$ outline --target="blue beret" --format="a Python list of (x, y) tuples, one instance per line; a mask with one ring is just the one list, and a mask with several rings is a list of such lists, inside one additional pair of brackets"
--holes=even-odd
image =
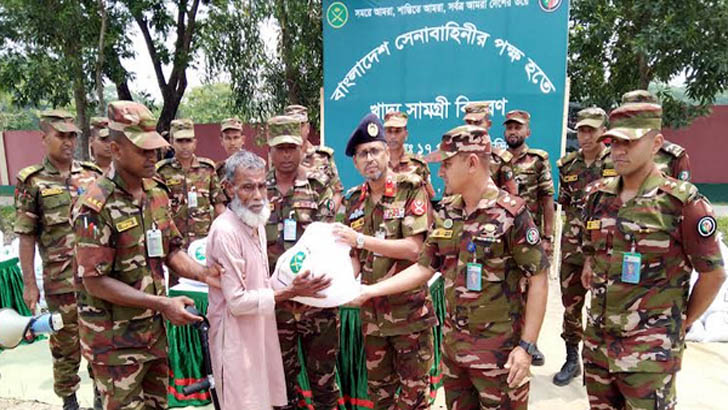
[(362, 119), (357, 127), (353, 132), (350, 137), (346, 147), (345, 154), (350, 157), (354, 156), (356, 147), (361, 144), (379, 141), (386, 143), (383, 131), (383, 125), (377, 116), (373, 113), (369, 113)]

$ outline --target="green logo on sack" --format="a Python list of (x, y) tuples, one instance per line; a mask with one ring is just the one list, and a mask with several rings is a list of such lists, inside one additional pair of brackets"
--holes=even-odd
[(306, 259), (306, 255), (303, 251), (298, 251), (292, 258), (290, 262), (290, 268), (293, 273), (296, 274), (300, 271), (303, 265), (304, 260)]
[(348, 20), (349, 15), (347, 7), (341, 2), (333, 2), (328, 8), (326, 14), (327, 21), (331, 27), (336, 29), (340, 28), (344, 26)]

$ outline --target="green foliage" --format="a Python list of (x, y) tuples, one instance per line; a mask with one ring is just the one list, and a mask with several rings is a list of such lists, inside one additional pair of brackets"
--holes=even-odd
[[(264, 121), (270, 116), (280, 112), (287, 104), (299, 104), (307, 106), (312, 124), (317, 125), (319, 114), (319, 96), (323, 81), (323, 67), (322, 62), (323, 44), (320, 0), (296, 1), (276, 1), (248, 0), (243, 8), (223, 1), (213, 2), (210, 8), (208, 18), (202, 29), (201, 46), (207, 58), (208, 75), (212, 77), (223, 75), (231, 79), (233, 105), (243, 120), (257, 122)], [(277, 49), (269, 50), (260, 32), (274, 32), (277, 39)]]
[(728, 242), (728, 216), (726, 217), (718, 217), (717, 219), (719, 232), (722, 232), (724, 241)]
[(15, 206), (9, 205), (7, 206), (0, 206), (0, 230), (4, 233), (5, 242), (8, 243), (15, 238), (15, 233), (13, 232), (13, 228), (16, 217)]
[(664, 124), (673, 127), (687, 126), (696, 116), (705, 115), (718, 94), (728, 89), (728, 4), (725, 0), (681, 1), (657, 0), (650, 1), (636, 0), (615, 1), (609, 0), (573, 0), (571, 11), (568, 72), (571, 79), (571, 100), (600, 106), (606, 109), (616, 107), (623, 92), (639, 88), (646, 89), (651, 83), (666, 84), (680, 75), (685, 75), (685, 93), (689, 100), (685, 101), (672, 94), (667, 87), (657, 87), (664, 111)]
[(232, 105), (232, 91), (230, 85), (226, 83), (216, 83), (212, 84), (207, 84), (190, 89), (184, 96), (177, 115), (178, 118), (190, 118), (196, 123), (213, 123), (220, 122), (221, 120), (235, 115)]

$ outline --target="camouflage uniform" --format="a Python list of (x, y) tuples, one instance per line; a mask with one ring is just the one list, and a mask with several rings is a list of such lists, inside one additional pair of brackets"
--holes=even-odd
[[(276, 319), (285, 375), (289, 404), (286, 409), (295, 408), (299, 400), (296, 388), (297, 378), (301, 370), (299, 358), (299, 341), (304, 353), (306, 371), (312, 390), (314, 408), (329, 410), (336, 407), (340, 395), (335, 376), (336, 357), (338, 353), (339, 341), (337, 308), (326, 309), (310, 307), (294, 301), (287, 301), (276, 304)], [(272, 274), (279, 256), (293, 246), (310, 223), (315, 221), (332, 222), (335, 216), (332, 189), (325, 175), (308, 171), (300, 167), (299, 174), (290, 190), (284, 193), (279, 191), (274, 168), (269, 171), (267, 177), (267, 195), (271, 211), (271, 215), (266, 225), (267, 248), (269, 264)], [(284, 143), (302, 144), (299, 123), (290, 117), (278, 116), (269, 120), (269, 147)], [(285, 219), (293, 219), (296, 224), (296, 235), (294, 240), (284, 240)]]
[[(315, 171), (323, 173), (328, 179), (335, 194), (338, 195), (343, 191), (343, 187), (334, 159), (334, 149), (322, 145), (316, 146), (304, 141), (303, 145), (304, 149), (301, 161), (301, 166), (310, 171)], [(300, 123), (308, 123), (308, 109), (300, 105), (288, 105), (284, 111), (287, 116), (298, 117)]]
[[(445, 280), (445, 296), (447, 308), (443, 332), (444, 385), (448, 409), (526, 409), (528, 400), (529, 382), (513, 389), (507, 386), (508, 371), (504, 366), (511, 351), (519, 345), (525, 314), (525, 300), (518, 283), (522, 280), (548, 268), (548, 260), (540, 242), (540, 236), (523, 200), (497, 188), (490, 180), (476, 210), (467, 215), (462, 195), (456, 194), (443, 198), (435, 217), (435, 228), (431, 231), (418, 260), (420, 265), (442, 273)], [(445, 134), (439, 150), (449, 156), (461, 151), (490, 151), (490, 140), (482, 127), (461, 126)], [(474, 262), (481, 265), (481, 291), (470, 290), (467, 285), (467, 265)]]
[[(585, 190), (587, 185), (603, 177), (611, 177), (616, 175), (611, 159), (609, 147), (604, 147), (591, 164), (587, 165), (582, 149), (565, 155), (556, 162), (559, 170), (559, 185), (558, 202), (562, 205), (565, 216), (561, 240), (561, 255), (560, 278), (562, 303), (565, 310), (563, 318), (563, 331), (561, 336), (567, 345), (578, 345), (583, 337), (582, 311), (587, 290), (581, 285), (581, 273), (583, 269), (584, 259), (580, 245), (579, 228), (584, 206)], [(605, 111), (588, 108), (579, 112), (579, 121), (576, 128), (580, 126), (591, 126), (596, 129), (602, 127), (606, 119)]]
[[(643, 182), (635, 197), (626, 202), (620, 200), (621, 177), (608, 178), (597, 181), (585, 189), (587, 196), (583, 229), (584, 253), (592, 258), (591, 305), (588, 311), (583, 354), (587, 390), (592, 408), (612, 409), (629, 408), (672, 409), (675, 405), (675, 374), (680, 368), (685, 336), (682, 329), (687, 313), (690, 276), (693, 269), (703, 273), (720, 268), (723, 264), (715, 232), (716, 224), (710, 205), (692, 184), (659, 174), (651, 174)], [(611, 129), (603, 137), (637, 140), (652, 129), (660, 129), (661, 108), (658, 104), (640, 103), (622, 106), (610, 114)], [(629, 252), (640, 254), (636, 262), (628, 263)], [(641, 272), (634, 277), (635, 265)]]
[[(375, 409), (429, 409), (429, 374), (433, 361), (433, 344), (432, 327), (438, 323), (427, 285), (423, 284), (419, 288), (401, 294), (371, 299), (361, 306), (360, 312), (363, 329), (369, 393)], [(394, 240), (425, 234), (430, 224), (430, 210), (429, 197), (422, 179), (414, 173), (391, 174), (387, 177), (384, 194), (379, 202), (374, 203), (368, 193), (368, 183), (349, 189), (345, 201), (347, 224), (361, 234)], [(364, 248), (356, 252), (361, 265), (361, 283), (372, 284), (392, 276), (412, 265), (412, 261), (394, 259), (378, 255)], [(394, 396), (401, 387), (398, 398)]]
[[(654, 161), (660, 171), (666, 175), (680, 180), (689, 181), (691, 177), (690, 162), (686, 150), (681, 146), (665, 140), (662, 147), (655, 156)], [(635, 103), (658, 103), (657, 96), (646, 90), (633, 90), (622, 95), (621, 103), (625, 105)]]
[[(80, 381), (78, 374), (81, 356), (78, 332), (75, 287), (73, 279), (72, 253), (74, 239), (70, 222), (70, 209), (80, 194), (101, 174), (101, 170), (92, 163), (72, 161), (69, 175), (64, 178), (46, 156), (41, 163), (24, 168), (18, 173), (15, 194), (16, 218), (14, 228), (14, 233), (33, 236), (38, 247), (43, 265), (43, 284), (46, 302), (50, 311), (61, 313), (64, 326), (59, 332), (50, 335), (50, 348), (53, 360), (54, 392), (60, 397), (68, 397), (78, 389)], [(60, 111), (47, 111), (41, 114), (41, 119), (46, 121), (55, 128), (58, 122), (63, 126), (78, 130), (73, 124), (71, 115)]]
[[(215, 163), (210, 159), (195, 156), (189, 169), (185, 171), (180, 163), (176, 158), (166, 159), (157, 163), (157, 173), (162, 177), (170, 192), (170, 204), (175, 223), (185, 239), (184, 246), (188, 246), (190, 242), (205, 237), (208, 232), (214, 216), (214, 205), (225, 203), (225, 197), (215, 171)], [(188, 196), (190, 191), (196, 192), (197, 207), (189, 207)]]
[[(160, 181), (144, 178), (141, 183), (146, 198), (139, 203), (127, 190), (123, 178), (112, 168), (106, 175), (100, 178), (79, 198), (72, 211), (73, 227), (76, 235), (75, 256), (78, 279), (107, 276), (149, 295), (165, 296), (163, 262), (182, 247), (183, 239), (172, 219), (166, 186)], [(167, 344), (164, 320), (160, 313), (150, 309), (121, 306), (91, 295), (81, 285), (78, 302), (79, 326), (83, 356), (91, 363), (105, 409), (121, 409), (166, 408), (169, 371), (166, 352)], [(149, 111), (139, 104), (131, 102), (114, 102), (109, 105), (110, 128), (124, 133), (131, 142), (143, 149), (152, 149), (167, 145), (163, 138), (155, 133), (156, 122)], [(148, 257), (146, 233), (156, 227), (162, 236), (162, 257)]]
[(518, 187), (518, 196), (526, 201), (528, 209), (532, 216), (534, 221), (543, 235), (552, 235), (543, 231), (544, 218), (544, 212), (539, 201), (542, 197), (554, 195), (554, 189), (548, 153), (542, 150), (529, 148), (524, 142), (524, 148), (522, 152), (509, 161), (515, 175), (515, 180)]
[[(226, 205), (232, 200), (232, 195), (228, 195), (224, 188), (222, 183), (225, 177), (225, 171), (224, 166), (226, 160), (221, 160), (216, 163), (215, 168), (215, 172), (216, 176), (221, 188), (224, 201), (223, 203)], [(225, 131), (230, 129), (239, 130), (242, 132), (243, 128), (242, 122), (236, 117), (233, 117), (224, 119), (221, 123), (221, 133)]]

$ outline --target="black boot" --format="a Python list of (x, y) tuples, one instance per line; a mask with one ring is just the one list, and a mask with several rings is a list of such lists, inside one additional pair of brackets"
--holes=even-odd
[(581, 374), (581, 369), (579, 359), (579, 352), (578, 345), (567, 344), (566, 348), (567, 352), (566, 360), (560, 371), (553, 377), (553, 383), (558, 386), (564, 386), (570, 383), (573, 378)]
[(541, 351), (539, 350), (537, 346), (536, 347), (535, 351), (532, 355), (532, 361), (531, 365), (534, 366), (543, 366), (545, 363), (545, 357)]
[(96, 387), (94, 387), (94, 393), (93, 410), (103, 410), (102, 398), (100, 393)]
[(79, 410), (80, 408), (75, 393), (74, 393), (64, 398), (63, 399), (63, 405), (62, 409), (65, 410)]

